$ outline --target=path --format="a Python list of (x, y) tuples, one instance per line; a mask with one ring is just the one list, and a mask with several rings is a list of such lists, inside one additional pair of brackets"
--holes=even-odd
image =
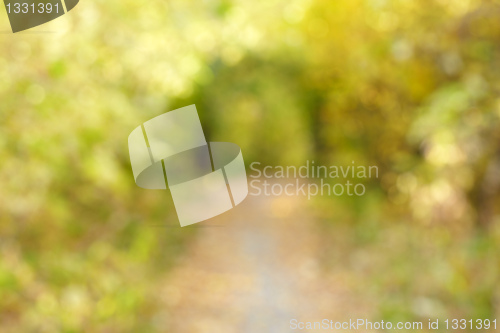
[(290, 320), (294, 318), (303, 321), (318, 321), (324, 318), (343, 320), (368, 312), (352, 300), (351, 292), (344, 281), (347, 277), (340, 272), (324, 272), (319, 261), (322, 239), (303, 204), (304, 199), (295, 197), (255, 197), (249, 196), (242, 204), (221, 216), (197, 225), (200, 229), (196, 237), (167, 279), (161, 291), (165, 305), (169, 333), (215, 333), (298, 332), (290, 329)]

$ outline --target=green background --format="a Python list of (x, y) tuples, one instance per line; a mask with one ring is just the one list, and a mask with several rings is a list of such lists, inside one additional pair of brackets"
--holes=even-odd
[[(302, 165), (309, 159), (323, 165), (378, 165), (380, 178), (367, 180), (367, 195), (360, 197), (323, 197), (310, 201), (311, 222), (319, 225), (325, 238), (340, 245), (344, 254), (359, 250), (371, 264), (364, 267), (372, 282), (359, 290), (380, 300), (375, 312), (384, 320), (413, 320), (431, 317), (476, 319), (499, 317), (500, 165), (500, 3), (496, 1), (319, 0), (217, 1), (83, 1), (64, 17), (22, 34), (0, 34), (0, 332), (163, 332), (154, 319), (161, 306), (156, 295), (159, 286), (198, 229), (175, 228), (178, 224), (170, 197), (165, 192), (141, 190), (134, 183), (128, 155), (127, 136), (135, 127), (158, 114), (196, 103), (208, 141), (230, 141), (240, 145), (247, 165), (255, 160), (268, 165)], [(342, 255), (327, 246), (321, 261), (326, 268)], [(343, 263), (346, 272), (354, 269), (351, 263)]]

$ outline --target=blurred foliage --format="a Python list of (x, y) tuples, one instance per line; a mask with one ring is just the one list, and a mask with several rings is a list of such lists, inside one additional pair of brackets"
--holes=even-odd
[(209, 140), (235, 142), (241, 146), (247, 163), (254, 161), (270, 164), (301, 164), (307, 159), (338, 165), (351, 163), (379, 166), (381, 178), (373, 182), (368, 195), (353, 202), (349, 198), (321, 199), (314, 203), (319, 219), (325, 220), (326, 236), (343, 243), (355, 260), (343, 263), (340, 254), (325, 250), (325, 261), (345, 265), (346, 269), (365, 269), (373, 279), (366, 291), (379, 298), (380, 314), (384, 319), (439, 315), (499, 317), (500, 163), (500, 2), (487, 0), (431, 1), (385, 0), (151, 1), (83, 1), (68, 15), (26, 33), (0, 35), (0, 159), (0, 317), (3, 332), (161, 332), (155, 321), (158, 309), (156, 289), (192, 231), (172, 227), (177, 223), (171, 200), (165, 195), (136, 188), (131, 174), (126, 139), (131, 130), (144, 121), (166, 111), (196, 103)]

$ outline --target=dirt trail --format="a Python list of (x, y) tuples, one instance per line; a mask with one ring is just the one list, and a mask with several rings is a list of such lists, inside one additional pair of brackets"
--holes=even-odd
[(301, 321), (318, 321), (324, 318), (342, 320), (368, 313), (353, 298), (345, 282), (346, 277), (340, 272), (324, 272), (318, 259), (321, 253), (322, 241), (320, 233), (303, 205), (303, 198), (280, 197), (255, 197), (249, 196), (241, 205), (217, 218), (199, 225), (201, 229), (185, 254), (168, 278), (161, 293), (168, 316), (166, 332), (185, 333), (218, 333), (295, 332), (290, 327), (290, 320), (295, 318)]

